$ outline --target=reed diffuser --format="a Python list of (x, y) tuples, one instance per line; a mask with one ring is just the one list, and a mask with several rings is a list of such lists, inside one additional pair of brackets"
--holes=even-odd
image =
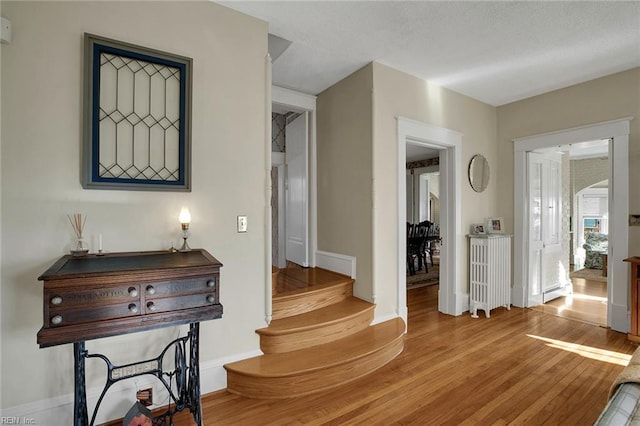
[(68, 215), (67, 216), (71, 225), (76, 236), (75, 244), (70, 253), (74, 256), (83, 256), (87, 254), (89, 250), (85, 240), (83, 238), (83, 231), (86, 220), (86, 216), (84, 216), (80, 213), (74, 213), (72, 216)]

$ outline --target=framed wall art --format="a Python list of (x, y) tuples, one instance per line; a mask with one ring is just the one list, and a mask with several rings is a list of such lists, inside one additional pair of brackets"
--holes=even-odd
[(85, 60), (84, 133), (82, 167), (82, 184), (85, 189), (118, 189), (180, 191), (191, 191), (191, 103), (192, 59), (85, 33)]

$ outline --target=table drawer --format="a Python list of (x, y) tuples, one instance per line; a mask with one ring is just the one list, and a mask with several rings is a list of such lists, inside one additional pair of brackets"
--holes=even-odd
[(139, 296), (140, 286), (136, 284), (125, 284), (118, 286), (100, 287), (80, 290), (52, 289), (45, 289), (44, 296), (45, 300), (51, 310), (61, 308), (69, 308), (90, 305), (95, 306), (116, 304), (130, 301), (135, 302), (139, 300)]
[(151, 299), (147, 298), (145, 313), (148, 314), (193, 308), (217, 304), (218, 300), (216, 293), (212, 292), (206, 293), (182, 296), (177, 296), (165, 298), (157, 298)]
[(136, 300), (129, 303), (125, 302), (112, 305), (104, 305), (91, 307), (72, 309), (50, 309), (47, 327), (59, 327), (67, 325), (119, 318), (130, 317), (141, 315), (142, 311), (139, 301)]
[(161, 282), (143, 285), (146, 299), (161, 297), (177, 296), (200, 293), (217, 293), (219, 279), (219, 275), (213, 275), (211, 276), (165, 282)]

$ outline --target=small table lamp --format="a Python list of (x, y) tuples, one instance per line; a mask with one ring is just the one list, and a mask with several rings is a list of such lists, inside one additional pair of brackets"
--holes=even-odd
[(191, 250), (187, 242), (189, 226), (191, 221), (191, 216), (188, 208), (184, 207), (180, 211), (179, 219), (183, 233), (183, 243), (179, 250), (182, 252)]

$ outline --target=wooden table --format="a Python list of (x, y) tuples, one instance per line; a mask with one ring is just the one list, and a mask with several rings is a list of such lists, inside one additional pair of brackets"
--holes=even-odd
[[(196, 249), (186, 252), (148, 252), (114, 253), (102, 256), (94, 255), (79, 257), (68, 255), (61, 258), (37, 279), (44, 281), (43, 296), (43, 326), (37, 335), (37, 341), (41, 348), (70, 343), (74, 344), (75, 376), (74, 422), (76, 426), (93, 425), (102, 398), (111, 385), (118, 381), (146, 374), (154, 375), (166, 386), (175, 405), (159, 417), (172, 419), (175, 412), (188, 408), (192, 413), (197, 424), (201, 425), (199, 361), (199, 321), (221, 318), (223, 309), (219, 301), (219, 278), (221, 263), (203, 249)], [(162, 370), (164, 351), (156, 358), (122, 366), (113, 365), (104, 355), (87, 353), (84, 341), (188, 323), (190, 327), (188, 335), (171, 341), (166, 347), (175, 346), (177, 368), (169, 374)], [(92, 357), (103, 359), (107, 365), (108, 373), (107, 383), (93, 413), (92, 420), (88, 423), (85, 376), (85, 359)], [(165, 377), (173, 378), (179, 390), (174, 396)]]

